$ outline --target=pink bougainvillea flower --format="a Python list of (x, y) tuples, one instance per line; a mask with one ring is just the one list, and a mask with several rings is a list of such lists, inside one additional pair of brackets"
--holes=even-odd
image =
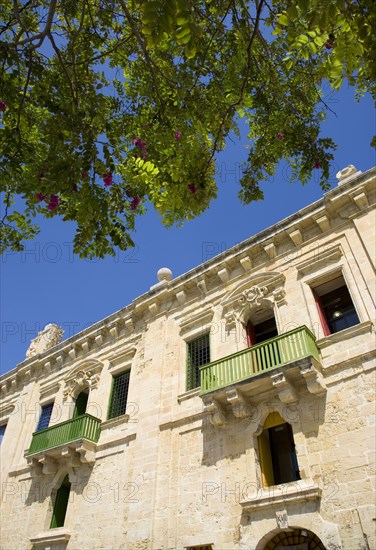
[(103, 175), (103, 179), (105, 187), (108, 187), (112, 185), (113, 183), (113, 177), (112, 173), (107, 173)]
[(284, 134), (282, 133), (278, 133), (277, 135), (277, 139), (283, 139), (284, 138)]
[(59, 196), (54, 194), (51, 194), (49, 197), (49, 201), (47, 206), (48, 210), (52, 211), (57, 209), (60, 204), (61, 201)]
[(321, 167), (320, 163), (317, 161), (315, 161), (314, 166), (315, 169), (320, 169)]
[(134, 145), (136, 145), (140, 150), (145, 149), (147, 145), (145, 141), (138, 137), (136, 137), (133, 141)]
[(180, 131), (176, 131), (174, 136), (177, 141), (181, 139), (182, 133)]
[(39, 202), (43, 201), (46, 197), (46, 195), (44, 195), (41, 193), (37, 193), (36, 192), (35, 197)]
[(7, 104), (2, 100), (0, 100), (0, 112), (5, 112), (7, 108)]
[(189, 183), (188, 188), (192, 194), (195, 194), (197, 191), (197, 189), (195, 185), (194, 184), (190, 184)]
[(139, 197), (134, 197), (130, 204), (130, 208), (132, 211), (136, 210), (136, 209), (138, 205), (141, 201), (141, 198)]

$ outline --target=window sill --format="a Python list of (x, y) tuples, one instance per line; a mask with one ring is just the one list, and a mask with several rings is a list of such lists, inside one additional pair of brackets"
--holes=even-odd
[(273, 507), (293, 503), (319, 500), (321, 496), (321, 489), (315, 484), (307, 480), (297, 480), (299, 481), (262, 488), (258, 491), (240, 502), (242, 508), (250, 511)]
[(60, 528), (56, 528), (40, 533), (35, 536), (30, 538), (30, 542), (32, 543), (34, 547), (39, 547), (43, 546), (50, 549), (52, 544), (67, 544), (71, 536), (70, 532), (64, 527)]
[(180, 403), (193, 397), (199, 396), (201, 389), (202, 388), (198, 387), (178, 395), (177, 399), (179, 403)]
[(372, 331), (373, 323), (370, 321), (366, 321), (337, 332), (315, 341), (319, 349), (322, 349), (326, 347), (335, 343), (344, 341), (358, 335), (364, 334)]
[(123, 414), (123, 415), (116, 417), (110, 419), (102, 422), (101, 427), (101, 428), (102, 433), (104, 429), (110, 429), (119, 425), (128, 423), (130, 416), (129, 414)]

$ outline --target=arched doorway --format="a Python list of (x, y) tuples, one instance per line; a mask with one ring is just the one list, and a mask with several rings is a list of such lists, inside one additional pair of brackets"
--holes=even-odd
[(306, 529), (298, 528), (291, 528), (291, 530), (285, 531), (281, 531), (273, 536), (262, 548), (262, 550), (326, 550), (326, 548), (318, 537), (312, 532)]

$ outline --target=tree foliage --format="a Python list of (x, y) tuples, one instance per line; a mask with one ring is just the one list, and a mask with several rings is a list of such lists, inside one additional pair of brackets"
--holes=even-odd
[(38, 214), (78, 223), (73, 250), (82, 257), (104, 256), (133, 245), (131, 236), (137, 216), (144, 213), (148, 201), (157, 209), (165, 225), (179, 224), (202, 213), (216, 195), (215, 160), (229, 133), (239, 134), (239, 124), (246, 120), (249, 128), (249, 150), (241, 181), (240, 197), (245, 203), (263, 198), (259, 183), (271, 176), (282, 158), (292, 166), (292, 177), (307, 183), (314, 169), (320, 171), (322, 188), (326, 188), (334, 142), (319, 135), (326, 108), (320, 87), (326, 78), (337, 90), (346, 77), (359, 94), (375, 91), (375, 13), (372, 0), (326, 0), (324, 8), (318, 0), (298, 0), (295, 4), (282, 0), (141, 0), (3, 0), (0, 27), (1, 80), (0, 85), (0, 177), (5, 207), (1, 223), (2, 249), (22, 250), (24, 240), (32, 238), (39, 232), (32, 219)]

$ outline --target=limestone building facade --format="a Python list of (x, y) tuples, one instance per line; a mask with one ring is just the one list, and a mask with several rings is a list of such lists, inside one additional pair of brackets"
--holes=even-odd
[(361, 173), (350, 167), (339, 174), (339, 185), (320, 200), (183, 275), (172, 279), (169, 269), (160, 270), (158, 283), (123, 309), (63, 342), (57, 326), (49, 325), (30, 346), (26, 360), (1, 377), (2, 550), (121, 550), (375, 550), (374, 412), (375, 286), (374, 272), (376, 168)]

